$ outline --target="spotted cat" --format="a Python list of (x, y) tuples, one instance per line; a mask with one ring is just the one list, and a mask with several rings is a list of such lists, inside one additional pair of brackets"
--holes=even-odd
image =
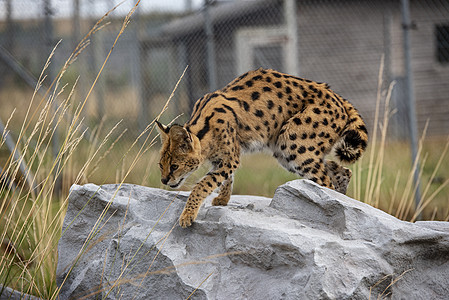
[(319, 83), (274, 71), (260, 68), (246, 73), (237, 78), (222, 89), (205, 95), (196, 102), (190, 120), (184, 125), (165, 126), (157, 122), (159, 132), (163, 143), (160, 155), (161, 182), (173, 188), (179, 187), (188, 176), (207, 160), (212, 163), (213, 169), (196, 184), (190, 195), (179, 220), (181, 227), (191, 226), (197, 215), (203, 200), (220, 186), (219, 195), (213, 200), (212, 205), (227, 205), (232, 192), (233, 176), (240, 163), (240, 156), (243, 151), (269, 150), (284, 168), (326, 187), (345, 193), (352, 172), (332, 161), (324, 160), (324, 156), (333, 150), (337, 158), (344, 163), (352, 163), (358, 159), (366, 148), (368, 140), (368, 134), (365, 124), (357, 110), (346, 100), (331, 90), (327, 84)]

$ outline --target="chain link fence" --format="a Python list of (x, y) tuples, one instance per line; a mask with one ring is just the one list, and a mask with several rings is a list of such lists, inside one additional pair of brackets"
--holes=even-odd
[[(194, 102), (204, 94), (224, 86), (235, 77), (248, 70), (260, 67), (270, 68), (318, 81), (329, 83), (333, 89), (354, 103), (371, 127), (373, 122), (378, 86), (378, 75), (382, 55), (384, 59), (384, 90), (392, 80), (396, 81), (392, 102), (395, 112), (392, 135), (405, 138), (408, 134), (406, 74), (404, 59), (404, 30), (409, 30), (411, 37), (410, 49), (416, 105), (418, 131), (429, 120), (428, 136), (449, 135), (449, 2), (438, 0), (410, 1), (411, 24), (404, 25), (400, 1), (337, 0), (311, 0), (203, 1), (181, 0), (152, 3), (142, 1), (130, 24), (116, 46), (85, 110), (85, 115), (90, 126), (94, 126), (104, 118), (111, 121), (124, 120), (124, 125), (135, 136), (157, 115), (168, 98), (184, 69), (189, 66), (175, 94), (172, 105), (164, 117), (164, 122), (183, 112), (180, 123), (187, 119)], [(0, 0), (0, 85), (1, 105), (14, 100), (5, 91), (33, 86), (33, 79), (38, 77), (51, 49), (61, 39), (48, 76), (54, 76), (82, 37), (104, 13), (119, 3), (114, 0), (13, 0)], [(84, 99), (122, 24), (123, 17), (135, 3), (125, 2), (107, 17), (110, 24), (91, 37), (91, 43), (67, 72), (64, 80), (71, 85), (79, 75), (76, 97)], [(2, 109), (0, 115), (3, 120), (10, 112)]]

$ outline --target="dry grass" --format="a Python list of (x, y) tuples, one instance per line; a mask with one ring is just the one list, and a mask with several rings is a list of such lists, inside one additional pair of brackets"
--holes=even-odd
[[(92, 29), (72, 53), (43, 97), (39, 99), (38, 92), (46, 78), (45, 73), (53, 55), (51, 53), (28, 104), (24, 114), (20, 116), (22, 120), (18, 134), (15, 152), (20, 155), (10, 155), (2, 166), (0, 189), (0, 226), (3, 230), (0, 234), (1, 255), (0, 260), (0, 283), (26, 293), (33, 294), (45, 299), (57, 298), (59, 290), (55, 283), (57, 259), (57, 243), (60, 237), (63, 219), (68, 197), (58, 197), (59, 177), (74, 183), (80, 183), (97, 167), (97, 163), (109, 153), (112, 147), (107, 147), (110, 138), (116, 127), (111, 128), (101, 139), (102, 131), (98, 129), (85, 148), (86, 159), (81, 162), (72, 158), (82, 144), (86, 133), (81, 125), (82, 121), (81, 113), (114, 47), (112, 46), (85, 99), (77, 102), (72, 97), (76, 81), (67, 93), (68, 86), (60, 86), (61, 79), (68, 68), (89, 43), (88, 38), (102, 27), (102, 23), (108, 12)], [(148, 133), (152, 130), (151, 123), (139, 137), (145, 137), (128, 170), (123, 175), (122, 182), (152, 144)], [(135, 8), (126, 16), (115, 43), (124, 31)], [(57, 134), (62, 139), (59, 148), (52, 152), (51, 145)], [(8, 131), (4, 131), (0, 139), (0, 145), (4, 144)], [(22, 161), (28, 166), (28, 170), (24, 172), (19, 169)], [(137, 140), (130, 146), (131, 150), (137, 144)], [(121, 156), (123, 160), (128, 153)], [(23, 178), (32, 178), (24, 181)], [(91, 240), (86, 241), (87, 246)], [(98, 229), (94, 227), (93, 232)]]
[[(91, 30), (70, 56), (54, 81), (48, 84), (50, 87), (39, 101), (38, 92), (45, 78), (45, 72), (53, 55), (51, 54), (43, 70), (37, 86), (30, 96), (26, 112), (21, 111), (19, 123), (15, 120), (7, 125), (20, 128), (15, 149), (19, 156), (9, 155), (3, 164), (0, 186), (0, 227), (3, 229), (0, 236), (0, 285), (9, 286), (24, 293), (33, 294), (44, 299), (57, 299), (62, 285), (56, 287), (57, 246), (67, 205), (69, 185), (84, 183), (97, 175), (101, 178), (99, 183), (114, 182), (122, 183), (126, 181), (138, 166), (142, 166), (147, 153), (155, 143), (157, 137), (152, 133), (154, 120), (133, 140), (126, 139), (124, 151), (118, 151), (114, 149), (126, 134), (126, 130), (118, 131), (119, 123), (105, 130), (103, 123), (93, 130), (86, 141), (87, 136), (83, 124), (82, 112), (87, 106), (88, 100), (114, 47), (115, 43), (107, 55), (85, 98), (80, 100), (75, 99), (74, 94), (76, 83), (67, 91), (68, 85), (61, 86), (60, 83), (66, 71), (76, 58), (89, 44), (88, 37), (93, 34), (102, 27), (102, 22), (109, 12)], [(108, 236), (96, 236), (107, 221), (105, 217), (109, 206), (107, 206), (92, 228), (73, 265), (97, 243)], [(119, 39), (139, 2), (138, 2), (125, 18), (115, 42)], [(146, 182), (150, 176), (150, 168), (145, 167), (139, 175), (140, 184)], [(136, 281), (141, 278), (127, 278), (120, 276), (114, 286), (118, 286), (131, 280)], [(57, 134), (62, 144), (52, 153), (52, 143)], [(99, 289), (80, 296), (82, 298), (93, 296), (103, 291)], [(0, 147), (5, 143), (5, 138), (9, 133), (6, 129), (0, 139)], [(20, 172), (20, 163), (24, 161), (29, 171)], [(161, 114), (166, 110), (173, 94), (162, 107)], [(142, 278), (157, 272), (150, 269)], [(62, 194), (57, 186), (62, 179)], [(30, 183), (23, 178), (32, 178)], [(105, 173), (110, 168), (111, 172)]]

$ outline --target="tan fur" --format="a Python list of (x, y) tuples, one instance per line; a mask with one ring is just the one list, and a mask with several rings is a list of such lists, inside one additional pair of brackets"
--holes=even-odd
[(367, 146), (368, 136), (364, 122), (354, 107), (347, 101), (331, 90), (327, 84), (319, 83), (270, 70), (259, 69), (244, 74), (230, 83), (225, 88), (204, 96), (196, 102), (191, 118), (184, 126), (176, 125), (166, 127), (158, 122), (158, 127), (163, 143), (161, 151), (160, 166), (163, 183), (175, 188), (181, 185), (184, 180), (206, 160), (212, 162), (213, 168), (193, 189), (179, 220), (181, 227), (190, 226), (196, 218), (203, 200), (219, 186), (219, 196), (213, 200), (212, 205), (227, 205), (232, 191), (233, 176), (240, 163), (240, 155), (242, 151), (258, 151), (264, 149), (270, 150), (284, 168), (292, 172), (314, 181), (323, 186), (345, 193), (352, 172), (332, 161), (325, 161), (324, 156), (334, 149), (337, 158), (341, 161), (351, 163), (358, 159)]

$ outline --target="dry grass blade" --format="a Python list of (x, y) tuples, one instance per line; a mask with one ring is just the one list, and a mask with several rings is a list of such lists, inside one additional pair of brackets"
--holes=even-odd
[[(165, 236), (161, 238), (162, 243), (160, 247), (154, 257), (152, 261), (148, 267), (146, 272), (136, 289), (136, 290), (135, 294), (133, 298), (134, 299), (137, 297), (137, 293), (141, 286), (143, 282), (144, 278), (146, 278), (150, 272), (150, 270), (154, 263), (156, 259), (157, 258), (164, 247), (165, 244), (168, 238), (171, 234), (174, 229), (178, 224), (176, 221), (169, 231)], [(157, 244), (160, 242), (156, 243)]]
[[(57, 105), (55, 112), (51, 112), (52, 106), (65, 90), (67, 85), (60, 86), (60, 81), (67, 68), (88, 44), (87, 37), (101, 28), (98, 22), (74, 51), (51, 84), (33, 114), (31, 110), (35, 96), (46, 78), (44, 74), (54, 54), (56, 47), (52, 51), (43, 69), (38, 81), (19, 133), (19, 140), (25, 140), (22, 147), (23, 153), (18, 160), (13, 160), (11, 155), (6, 163), (6, 167), (2, 171), (16, 177), (19, 171), (19, 163), (29, 156), (28, 165), (37, 165), (37, 174), (47, 173), (39, 185), (38, 195), (32, 194), (32, 190), (24, 193), (24, 181), (16, 188), (1, 182), (1, 189), (8, 201), (2, 201), (1, 210), (2, 217), (1, 222), (5, 229), (1, 234), (0, 241), (3, 246), (6, 240), (4, 233), (8, 232), (13, 237), (8, 245), (14, 245), (14, 248), (23, 248), (24, 243), (35, 244), (31, 249), (29, 263), (25, 263), (25, 260), (20, 260), (23, 266), (18, 277), (28, 280), (27, 287), (23, 291), (28, 293), (32, 290), (43, 298), (52, 298), (57, 296), (58, 290), (52, 295), (50, 284), (54, 284), (54, 273), (49, 276), (50, 281), (45, 280), (44, 268), (50, 270), (56, 266), (55, 261), (50, 264), (54, 266), (43, 265), (49, 263), (57, 244), (52, 241), (57, 241), (63, 219), (64, 201), (55, 215), (52, 211), (52, 201), (56, 177), (62, 173), (72, 155), (81, 142), (85, 131), (81, 131), (80, 113), (83, 107), (79, 107), (65, 135), (64, 143), (60, 147), (58, 155), (48, 168), (47, 158), (49, 151), (49, 143), (57, 133), (56, 130), (67, 113), (73, 93), (73, 88), (65, 101)], [(0, 260), (0, 273), (9, 272), (14, 265), (3, 256)], [(85, 165), (89, 165), (99, 151), (95, 151)], [(21, 199), (25, 201), (21, 208), (13, 199)], [(26, 133), (34, 120), (37, 115), (37, 120), (30, 133)], [(109, 137), (110, 133), (103, 141), (98, 150), (103, 146)], [(22, 172), (27, 178), (31, 178), (30, 172)], [(20, 252), (11, 250), (11, 247), (7, 247), (9, 252), (13, 251), (20, 256)], [(4, 285), (9, 276), (2, 277)], [(4, 129), (1, 142), (3, 142), (6, 133)], [(33, 263), (33, 271), (29, 271), (30, 263)], [(15, 148), (13, 153), (17, 153), (19, 148)], [(30, 208), (27, 202), (32, 200)], [(129, 16), (125, 23), (129, 23)], [(78, 136), (75, 132), (82, 132)], [(44, 101), (48, 95), (48, 101)], [(123, 32), (125, 25), (119, 35)]]
[[(90, 243), (93, 237), (99, 230), (99, 224), (101, 223), (113, 200), (116, 196), (122, 185), (131, 171), (148, 148), (149, 147), (154, 144), (154, 140), (158, 137), (154, 137), (152, 141), (150, 142), (148, 147), (144, 146), (148, 143), (149, 135), (147, 135), (146, 139), (136, 155), (136, 157), (131, 164), (128, 170), (124, 175), (122, 179), (110, 201), (101, 214), (98, 219), (96, 224), (93, 227), (91, 231), (82, 248), (83, 249)], [(145, 129), (135, 140), (132, 144), (129, 149), (122, 157), (122, 161), (124, 157), (126, 157), (130, 150), (130, 149), (134, 147), (137, 142), (151, 127), (154, 123), (154, 119)], [(164, 108), (166, 108), (185, 73), (187, 68), (186, 68), (175, 86), (175, 87), (170, 98), (168, 99)], [(124, 22), (128, 22), (130, 20), (126, 17)], [(71, 271), (67, 275), (62, 284), (64, 283)], [(83, 250), (80, 252), (80, 256), (83, 255)], [(56, 294), (59, 293), (60, 288), (59, 288)], [(134, 11), (132, 9), (130, 13)], [(124, 29), (122, 26), (122, 30)]]
[(418, 149), (416, 158), (413, 163), (412, 168), (408, 176), (407, 182), (403, 192), (402, 197), (400, 201), (398, 210), (395, 215), (400, 219), (404, 219), (407, 215), (407, 214), (410, 209), (411, 205), (414, 205), (412, 200), (414, 195), (414, 191), (417, 188), (413, 186), (414, 180), (414, 174), (418, 167), (419, 158), (421, 155), (423, 147), (423, 142), (426, 135), (427, 128), (429, 123), (427, 122), (424, 129), (420, 140), (418, 144)]
[[(441, 191), (443, 189), (449, 184), (449, 179), (445, 180), (428, 198), (427, 195), (436, 176), (445, 158), (449, 148), (449, 139), (448, 139), (441, 154), (435, 167), (432, 173), (422, 194), (420, 203), (418, 205), (414, 214), (411, 219), (411, 222), (414, 222), (422, 212), (433, 200)], [(434, 215), (437, 213), (435, 212), (432, 214)]]
[[(377, 132), (379, 116), (381, 97), (382, 86), (384, 70), (384, 55), (382, 55), (379, 69), (378, 78), (378, 85), (376, 101), (375, 114), (374, 118), (373, 131), (370, 144), (372, 149), (376, 149), (377, 145)], [(375, 151), (371, 151), (369, 161), (369, 165), (368, 174), (366, 182), (366, 190), (370, 191), (373, 189), (374, 181), (374, 166), (373, 168), (374, 163), (374, 159)], [(371, 204), (371, 199), (365, 193), (365, 198), (364, 202)]]
[(213, 272), (212, 272), (199, 284), (200, 285), (196, 287), (192, 293), (185, 299), (187, 300), (191, 298), (194, 293), (198, 290), (205, 281), (207, 281), (208, 278), (212, 275), (213, 275)]
[[(95, 295), (108, 291), (109, 294), (112, 290), (111, 286), (112, 287), (119, 287), (125, 284), (131, 284), (137, 287), (141, 285), (136, 283), (136, 281), (147, 278), (150, 275), (170, 274), (175, 272), (179, 268), (189, 266), (216, 263), (210, 260), (233, 255), (239, 255), (245, 252), (239, 251), (235, 251), (231, 252), (217, 254), (208, 256), (201, 259), (197, 261), (192, 261), (183, 263), (141, 274), (133, 274), (133, 276), (129, 278), (121, 275), (116, 279), (112, 282), (109, 282), (105, 284), (101, 284), (97, 286), (90, 289), (87, 294), (78, 296), (77, 299), (87, 299)], [(213, 272), (205, 278), (194, 291), (190, 296), (208, 279)], [(164, 237), (160, 240), (164, 240)]]
[(384, 296), (388, 289), (399, 281), (407, 273), (413, 270), (414, 269), (410, 269), (403, 272), (403, 273), (391, 281), (391, 282), (378, 297), (378, 299), (380, 299)]
[[(386, 287), (377, 297), (377, 299), (382, 299), (382, 298), (387, 296), (387, 294), (386, 294), (390, 287), (394, 285), (396, 283), (407, 273), (413, 270), (414, 269), (410, 269), (403, 272), (403, 273), (391, 281)], [(383, 277), (372, 286), (370, 287), (369, 292), (369, 299), (371, 299), (372, 292), (374, 288), (389, 278), (393, 278), (393, 274), (390, 274)]]

